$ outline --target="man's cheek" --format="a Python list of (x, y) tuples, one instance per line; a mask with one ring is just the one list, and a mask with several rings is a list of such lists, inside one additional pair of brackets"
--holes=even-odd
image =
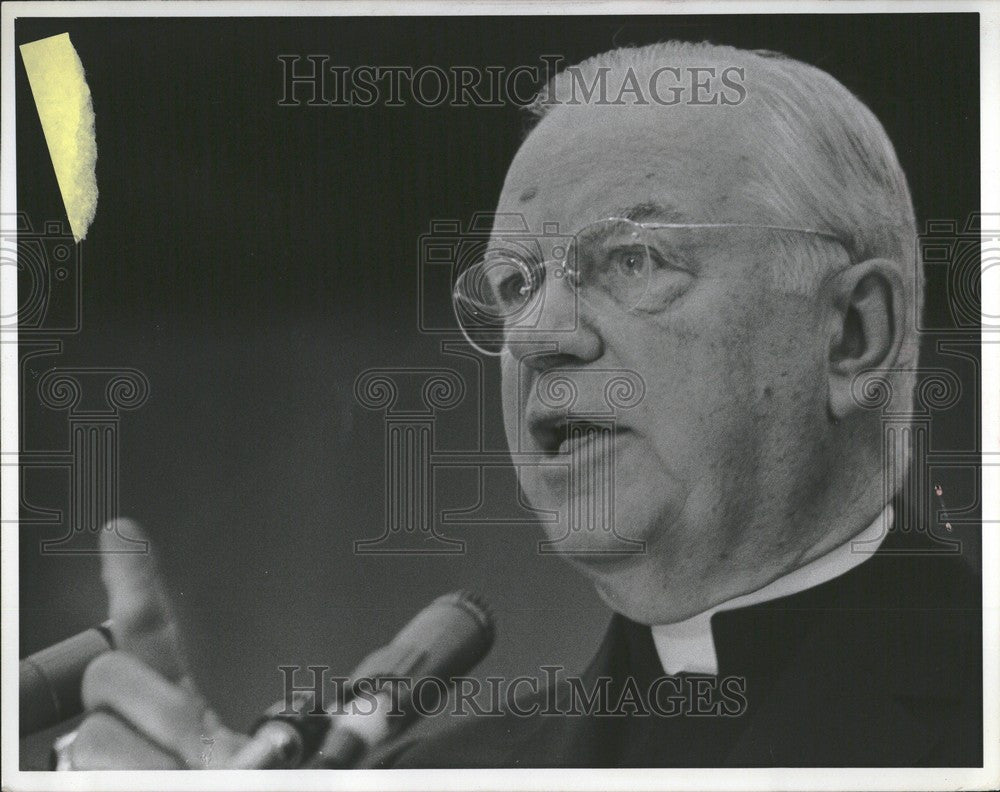
[(656, 455), (665, 469), (692, 488), (702, 479), (711, 478), (715, 487), (723, 485), (722, 478), (731, 474), (728, 467), (734, 457), (740, 458), (747, 444), (747, 436), (754, 431), (753, 399), (748, 398), (747, 376), (738, 369), (723, 362), (709, 372), (710, 359), (706, 355), (703, 359), (704, 375), (699, 375), (696, 369), (679, 368), (675, 377), (660, 379), (647, 389), (646, 400), (641, 417), (641, 430), (648, 434)]

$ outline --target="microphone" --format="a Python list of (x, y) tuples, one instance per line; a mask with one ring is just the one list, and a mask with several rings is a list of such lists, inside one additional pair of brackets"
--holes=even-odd
[(19, 661), (19, 706), (20, 718), (19, 735), (23, 737), (53, 726), (82, 712), (81, 691), (82, 677), (88, 664), (99, 655), (115, 647), (109, 620), (65, 640), (39, 651)]
[(410, 720), (413, 714), (412, 700), (405, 694), (393, 704), (386, 693), (366, 694), (365, 714), (343, 711), (342, 707), (356, 697), (357, 684), (384, 678), (403, 678), (411, 682), (430, 677), (448, 680), (473, 668), (490, 651), (495, 635), (494, 621), (487, 606), (478, 596), (460, 590), (439, 597), (417, 614), (388, 644), (365, 657), (348, 678), (353, 684), (349, 684), (336, 714), (309, 714), (322, 707), (322, 702), (308, 702), (302, 697), (297, 700), (303, 705), (298, 713), (286, 714), (289, 704), (282, 701), (271, 707), (259, 723), (252, 738), (230, 762), (231, 769), (295, 768), (316, 757), (321, 767), (352, 767), (372, 748), (388, 739)]

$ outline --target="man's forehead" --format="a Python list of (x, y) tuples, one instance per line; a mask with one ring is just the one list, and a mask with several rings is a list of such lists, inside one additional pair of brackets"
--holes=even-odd
[(734, 136), (726, 123), (713, 120), (711, 114), (702, 113), (700, 119), (680, 110), (670, 113), (663, 108), (582, 108), (557, 108), (541, 121), (519, 150), (509, 170), (498, 208), (499, 213), (523, 216), (533, 231), (540, 231), (543, 223), (567, 226), (611, 216), (623, 216), (639, 221), (706, 222), (707, 212), (733, 199), (740, 186), (736, 183), (751, 156), (739, 136)]

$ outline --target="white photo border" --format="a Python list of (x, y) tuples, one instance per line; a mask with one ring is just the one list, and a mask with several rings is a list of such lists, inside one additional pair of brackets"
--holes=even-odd
[[(984, 768), (843, 768), (426, 770), (206, 771), (81, 772), (63, 773), (19, 770), (17, 669), (18, 659), (18, 531), (7, 528), (18, 521), (19, 487), (17, 464), (0, 465), (0, 517), (3, 521), (0, 590), (2, 606), (2, 785), (5, 790), (248, 790), (442, 790), (856, 790), (1000, 789), (1000, 538), (996, 531), (983, 532)], [(196, 2), (8, 2), (2, 6), (0, 69), (2, 96), (0, 158), (0, 213), (16, 214), (15, 67), (14, 20), (29, 17), (107, 17), (414, 16), (676, 14), (836, 14), (978, 12), (980, 20), (981, 150), (981, 211), (1000, 213), (1000, 6), (985, 1), (929, 2), (925, 0), (794, 2), (699, 1), (647, 2), (455, 2), (440, 0), (417, 2), (347, 0), (343, 2)], [(13, 459), (19, 446), (17, 334), (7, 334), (0, 346), (0, 441), (5, 459)], [(1000, 454), (1000, 340), (982, 338), (982, 447), (984, 454)], [(983, 515), (1000, 515), (1000, 467), (982, 466)], [(17, 278), (13, 266), (0, 268), (0, 316), (17, 314)], [(995, 273), (981, 287), (982, 317), (1000, 317), (1000, 281)]]

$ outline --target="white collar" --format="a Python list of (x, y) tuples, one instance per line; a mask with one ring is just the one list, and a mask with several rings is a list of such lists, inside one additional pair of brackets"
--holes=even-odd
[[(879, 546), (893, 520), (893, 509), (890, 503), (866, 529), (831, 551), (780, 577), (758, 590), (731, 599), (681, 622), (652, 626), (651, 631), (657, 653), (665, 672), (670, 675), (682, 672), (712, 674), (718, 674), (718, 664), (710, 620), (714, 613), (740, 608), (791, 595), (824, 583), (847, 572), (867, 559)], [(861, 543), (862, 547), (854, 547), (855, 543)]]

